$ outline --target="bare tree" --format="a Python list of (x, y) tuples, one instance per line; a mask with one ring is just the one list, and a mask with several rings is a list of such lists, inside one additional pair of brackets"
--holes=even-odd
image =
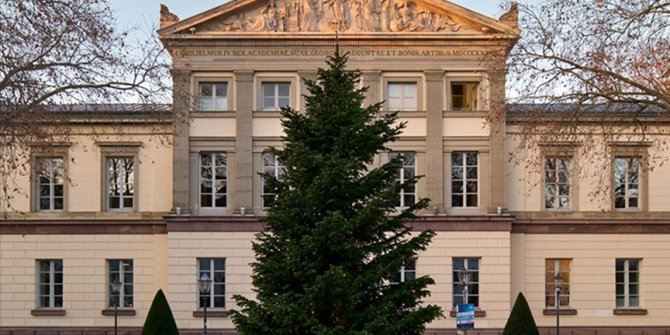
[[(509, 124), (516, 126), (512, 132), (516, 137), (512, 161), (519, 152), (517, 163), (542, 165), (537, 152), (543, 143), (578, 144), (578, 155), (592, 164), (605, 164), (611, 152), (612, 143), (634, 142), (641, 143), (653, 142), (656, 147), (667, 148), (667, 127), (662, 124), (670, 121), (670, 0), (546, 0), (536, 5), (519, 5), (521, 37), (508, 59), (508, 89), (513, 103), (509, 105), (508, 116)], [(610, 173), (604, 173), (602, 167), (587, 172), (601, 179), (594, 189), (594, 195), (608, 196), (604, 189), (611, 186)], [(654, 149), (655, 157), (648, 157), (648, 169), (663, 163), (667, 156)], [(565, 145), (566, 151), (575, 150), (569, 145)]]
[[(61, 104), (137, 102), (152, 103), (169, 101), (169, 66), (161, 45), (151, 36), (144, 41), (131, 41), (127, 31), (117, 30), (113, 11), (106, 0), (5, 0), (0, 2), (0, 203), (2, 213), (11, 206), (7, 200), (15, 196), (17, 186), (12, 184), (12, 174), (26, 167), (27, 159), (26, 150), (32, 144), (62, 140), (69, 132), (67, 110)], [(94, 117), (94, 113), (80, 114), (81, 118)], [(53, 105), (60, 105), (59, 112), (55, 111)]]

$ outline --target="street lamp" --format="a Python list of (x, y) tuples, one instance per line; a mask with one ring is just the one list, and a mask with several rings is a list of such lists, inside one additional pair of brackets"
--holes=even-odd
[[(201, 301), (203, 295), (208, 298), (211, 290), (211, 285), (212, 281), (206, 273), (198, 279), (199, 289)], [(209, 303), (209, 299), (207, 299), (203, 305), (204, 311), (204, 335), (207, 335), (207, 306)]]
[[(457, 272), (458, 280), (459, 280), (459, 284), (463, 286), (463, 304), (466, 305), (468, 304), (468, 288), (470, 280), (471, 272), (466, 269), (464, 269)], [(467, 335), (467, 329), (463, 329), (464, 335)]]
[(117, 335), (118, 333), (118, 306), (120, 301), (120, 297), (119, 295), (122, 283), (120, 282), (118, 278), (111, 283), (111, 289), (113, 294), (114, 300), (113, 298), (114, 304), (114, 334)]
[(463, 294), (464, 304), (468, 304), (468, 287), (470, 279), (471, 273), (470, 271), (466, 270), (461, 270), (457, 272), (459, 283), (459, 284), (463, 286)]
[(556, 276), (554, 277), (555, 291), (555, 295), (556, 317), (556, 335), (560, 335), (560, 295), (563, 279), (560, 274), (560, 272), (557, 272)]

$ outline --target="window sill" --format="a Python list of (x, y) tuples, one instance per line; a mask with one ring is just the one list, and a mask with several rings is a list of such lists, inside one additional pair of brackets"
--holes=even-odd
[(648, 313), (649, 312), (645, 309), (639, 308), (619, 308), (613, 310), (613, 314), (616, 315), (647, 315)]
[(482, 118), (480, 117), (485, 117), (488, 115), (488, 111), (482, 110), (468, 110), (464, 109), (460, 110), (456, 110), (450, 109), (442, 112), (444, 118), (454, 118), (473, 117)]
[[(476, 307), (475, 310), (475, 317), (477, 318), (481, 318), (486, 317), (486, 311), (481, 309), (478, 307)], [(450, 310), (449, 315), (451, 317), (456, 317), (457, 315), (457, 313), (455, 309), (451, 309), (453, 310)]]
[[(228, 317), (228, 313), (226, 310), (220, 309), (208, 309), (207, 313), (207, 317), (210, 318), (226, 318)], [(200, 309), (200, 310), (193, 311), (193, 317), (199, 318), (203, 318), (204, 316), (204, 310)]]
[(51, 309), (47, 308), (42, 308), (40, 309), (35, 309), (31, 310), (31, 315), (36, 316), (65, 316), (66, 314), (66, 310), (61, 308), (60, 309), (56, 308)]
[[(135, 316), (136, 314), (136, 310), (132, 309), (122, 308), (118, 309), (117, 310), (117, 315), (120, 316)], [(103, 309), (100, 313), (104, 316), (114, 316), (115, 312), (113, 308), (109, 309), (110, 308), (107, 309)]]
[(222, 118), (220, 117), (227, 118), (234, 118), (236, 115), (236, 111), (228, 110), (196, 110), (189, 114), (189, 117), (194, 118), (208, 118), (215, 117)]
[[(577, 315), (577, 311), (576, 309), (566, 308), (561, 308), (560, 311), (560, 315), (569, 315), (567, 316), (573, 315)], [(543, 311), (543, 315), (557, 315), (557, 313), (556, 309), (544, 309)]]

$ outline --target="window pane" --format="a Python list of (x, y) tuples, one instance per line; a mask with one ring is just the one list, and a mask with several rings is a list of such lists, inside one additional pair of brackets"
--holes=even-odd
[(219, 97), (227, 97), (227, 84), (216, 84), (216, 96)]
[(280, 87), (278, 89), (280, 98), (281, 97), (288, 97), (289, 95), (289, 84), (287, 83), (282, 83), (277, 85)]

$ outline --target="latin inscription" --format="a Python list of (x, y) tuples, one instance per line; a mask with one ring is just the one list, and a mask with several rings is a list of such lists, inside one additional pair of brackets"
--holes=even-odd
[[(211, 50), (182, 50), (178, 52), (178, 56), (183, 58), (186, 57), (324, 57), (332, 54), (333, 49), (315, 50), (310, 50), (290, 49), (286, 50), (276, 49), (253, 49)], [(375, 49), (373, 50), (345, 50), (353, 57), (429, 57), (452, 56), (481, 56), (485, 52), (478, 50), (397, 50)]]

